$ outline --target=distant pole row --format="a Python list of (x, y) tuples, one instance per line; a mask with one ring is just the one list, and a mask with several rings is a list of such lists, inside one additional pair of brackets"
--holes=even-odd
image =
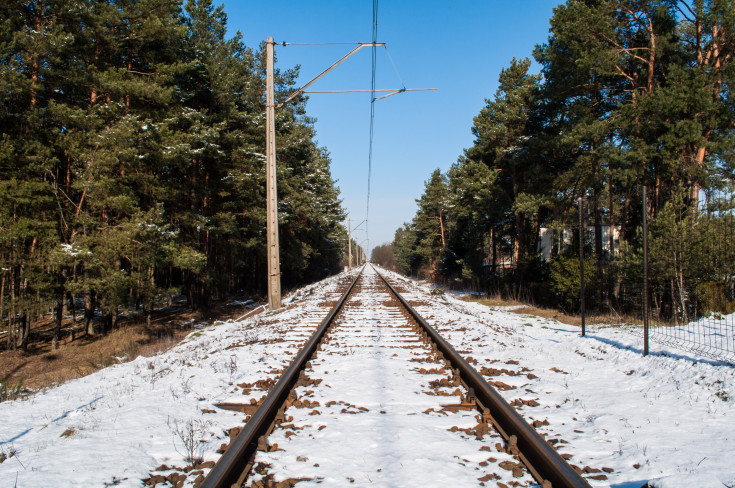
[[(351, 234), (352, 230), (356, 230), (363, 224), (367, 222), (367, 219), (362, 221), (353, 229), (351, 226), (351, 219), (348, 219), (348, 268), (353, 268), (352, 247), (352, 241)], [(357, 246), (356, 252), (358, 253), (357, 261), (357, 265), (361, 264), (364, 258), (364, 255), (360, 246)]]

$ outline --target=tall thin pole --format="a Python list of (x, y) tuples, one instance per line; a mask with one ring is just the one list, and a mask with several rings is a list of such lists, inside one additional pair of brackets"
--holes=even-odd
[(268, 37), (266, 45), (267, 62), (266, 85), (266, 169), (267, 187), (266, 191), (267, 207), (267, 257), (268, 279), (268, 297), (270, 310), (276, 310), (281, 307), (281, 295), (277, 207), (276, 158), (275, 119), (274, 74), (274, 42), (273, 37)]
[(348, 218), (348, 268), (351, 269), (352, 267), (352, 260), (351, 239), (351, 219)]
[(585, 300), (584, 266), (584, 250), (585, 232), (583, 212), (583, 197), (579, 197), (579, 229), (580, 241), (579, 239), (580, 247), (580, 296), (581, 318), (581, 335), (585, 337), (585, 323), (586, 319)]
[(647, 207), (647, 189), (644, 185), (642, 190), (643, 212), (642, 218), (643, 222), (643, 312), (644, 334), (644, 350), (643, 355), (646, 356), (649, 352), (649, 334), (648, 311), (648, 241), (647, 222), (648, 218)]

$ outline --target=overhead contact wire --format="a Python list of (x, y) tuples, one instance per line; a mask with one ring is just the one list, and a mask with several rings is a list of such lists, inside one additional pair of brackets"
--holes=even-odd
[(377, 52), (375, 44), (377, 43), (378, 11), (378, 0), (373, 0), (372, 47), (371, 80), (370, 122), (368, 170), (367, 189), (366, 218), (366, 228), (367, 242), (369, 247), (369, 220), (370, 198), (370, 190), (374, 133), (374, 118), (376, 75), (376, 68)]

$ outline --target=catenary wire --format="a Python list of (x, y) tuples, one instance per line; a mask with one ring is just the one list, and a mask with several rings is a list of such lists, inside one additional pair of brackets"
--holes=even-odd
[(371, 82), (370, 118), (369, 141), (368, 173), (367, 186), (366, 219), (365, 225), (366, 225), (367, 244), (369, 249), (369, 221), (370, 199), (370, 189), (373, 147), (374, 134), (375, 96), (376, 64), (377, 52), (375, 44), (377, 43), (378, 11), (378, 0), (373, 0), (372, 46)]

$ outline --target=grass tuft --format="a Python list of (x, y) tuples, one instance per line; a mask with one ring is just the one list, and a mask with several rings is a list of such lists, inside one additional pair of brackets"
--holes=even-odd
[(31, 391), (23, 387), (23, 377), (21, 376), (14, 385), (10, 385), (6, 382), (0, 382), (0, 402), (16, 400), (22, 398)]

